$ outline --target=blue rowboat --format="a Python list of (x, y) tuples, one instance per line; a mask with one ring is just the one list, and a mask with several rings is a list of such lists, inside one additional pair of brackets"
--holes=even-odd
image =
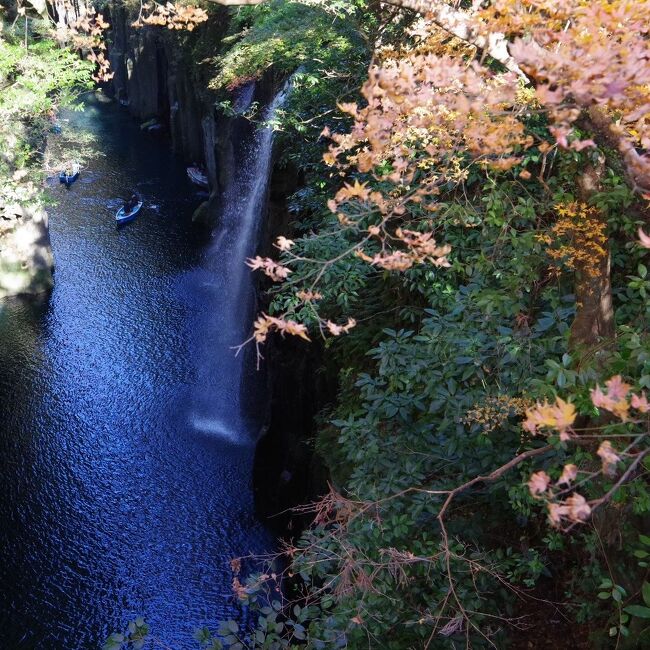
[(144, 202), (139, 201), (133, 209), (129, 212), (125, 214), (124, 207), (121, 207), (117, 212), (115, 216), (116, 221), (118, 225), (133, 220), (142, 207)]
[(64, 170), (60, 172), (59, 177), (60, 183), (64, 183), (68, 188), (79, 177), (80, 171), (80, 167), (78, 163), (72, 163), (70, 170)]
[(209, 187), (207, 175), (199, 168), (195, 166), (187, 167), (187, 174), (191, 181), (196, 185), (203, 188), (208, 189)]

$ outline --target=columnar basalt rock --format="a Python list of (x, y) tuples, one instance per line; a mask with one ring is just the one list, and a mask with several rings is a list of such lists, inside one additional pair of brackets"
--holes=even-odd
[[(132, 115), (139, 120), (158, 119), (168, 131), (174, 150), (189, 164), (199, 162), (205, 165), (212, 193), (208, 210), (213, 223), (217, 215), (221, 197), (232, 175), (234, 145), (231, 139), (239, 136), (237, 129), (233, 129), (232, 119), (215, 112), (216, 94), (208, 88), (208, 80), (202, 77), (203, 73), (194, 61), (191, 47), (179, 48), (178, 35), (157, 27), (133, 25), (135, 17), (114, 2), (111, 13), (111, 36), (109, 40), (109, 56), (114, 76), (109, 89), (116, 98), (125, 104)], [(224, 25), (214, 20), (201, 27), (214, 34), (215, 52)]]

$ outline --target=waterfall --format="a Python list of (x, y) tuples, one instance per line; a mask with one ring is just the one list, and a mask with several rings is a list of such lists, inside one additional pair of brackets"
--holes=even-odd
[(237, 114), (242, 115), (250, 108), (253, 100), (255, 88), (255, 82), (252, 81), (245, 84), (239, 91), (233, 103), (233, 109)]
[[(204, 281), (210, 316), (202, 335), (201, 372), (192, 403), (191, 422), (194, 429), (207, 435), (217, 436), (236, 444), (250, 444), (256, 441), (261, 414), (245, 413), (240, 393), (246, 383), (244, 354), (236, 355), (234, 349), (248, 337), (254, 315), (255, 292), (251, 270), (245, 264), (246, 259), (254, 255), (258, 245), (261, 215), (265, 204), (271, 169), (274, 133), (273, 126), (265, 126), (257, 131), (237, 166), (233, 180), (225, 194), (218, 227), (207, 255), (205, 269), (207, 276)], [(263, 113), (265, 122), (271, 122), (283, 104), (290, 89), (290, 79)]]

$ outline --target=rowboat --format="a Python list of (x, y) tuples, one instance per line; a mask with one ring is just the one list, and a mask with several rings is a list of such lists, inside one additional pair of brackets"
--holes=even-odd
[(80, 165), (75, 162), (70, 167), (70, 169), (62, 170), (59, 175), (60, 183), (64, 183), (68, 187), (79, 177), (80, 169)]
[(120, 224), (128, 222), (134, 219), (137, 214), (143, 206), (143, 202), (139, 201), (133, 209), (129, 212), (125, 214), (124, 206), (119, 209), (116, 214), (115, 217), (117, 224)]
[(140, 129), (144, 131), (150, 130), (152, 126), (153, 127), (159, 124), (157, 118), (152, 118), (140, 124)]
[(200, 168), (193, 166), (187, 168), (187, 174), (191, 181), (198, 186), (202, 187), (207, 189), (209, 187), (208, 182), (207, 176)]

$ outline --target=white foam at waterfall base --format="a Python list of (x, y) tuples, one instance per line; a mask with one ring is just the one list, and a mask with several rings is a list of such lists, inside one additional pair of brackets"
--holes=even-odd
[(223, 421), (215, 419), (202, 418), (193, 414), (191, 421), (192, 427), (197, 431), (209, 436), (221, 438), (238, 445), (240, 441), (240, 437), (237, 432), (225, 425)]
[[(201, 339), (198, 385), (195, 387), (189, 421), (194, 430), (202, 434), (220, 438), (231, 444), (255, 444), (257, 437), (259, 414), (243, 412), (241, 391), (246, 389), (244, 371), (244, 354), (236, 355), (236, 348), (249, 337), (254, 314), (255, 297), (252, 273), (245, 260), (254, 255), (257, 248), (261, 216), (265, 204), (272, 162), (274, 130), (272, 126), (267, 125), (256, 132), (244, 155), (238, 163), (232, 184), (226, 191), (217, 233), (207, 253), (204, 268), (210, 280), (202, 285), (210, 316), (197, 336)], [(286, 98), (292, 84), (290, 79), (263, 113), (265, 122), (272, 122)]]

